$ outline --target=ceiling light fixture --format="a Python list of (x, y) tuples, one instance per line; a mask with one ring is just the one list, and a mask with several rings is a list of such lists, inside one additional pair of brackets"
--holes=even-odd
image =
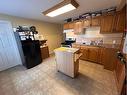
[(74, 0), (64, 0), (64, 1), (47, 10), (44, 12), (42, 13), (45, 15), (50, 17), (54, 17), (62, 14), (70, 11), (75, 9), (80, 5)]

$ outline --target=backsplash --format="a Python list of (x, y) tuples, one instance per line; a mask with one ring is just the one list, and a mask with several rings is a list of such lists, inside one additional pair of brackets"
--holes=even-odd
[(76, 38), (76, 42), (79, 43), (81, 43), (93, 41), (103, 40), (103, 43), (106, 44), (113, 44), (114, 41), (116, 44), (120, 44), (121, 43), (122, 33), (108, 34), (100, 34), (100, 27), (90, 27), (92, 28), (88, 28), (85, 30), (85, 34), (80, 35), (76, 35), (72, 32), (66, 34), (66, 38), (72, 38), (70, 37), (75, 38)]

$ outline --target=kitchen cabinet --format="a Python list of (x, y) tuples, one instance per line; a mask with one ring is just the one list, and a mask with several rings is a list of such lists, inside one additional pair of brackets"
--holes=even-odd
[(80, 53), (82, 53), (82, 56), (80, 58), (81, 60), (85, 60), (97, 63), (100, 63), (98, 62), (99, 54), (99, 48), (98, 47), (86, 46), (81, 46), (80, 49)]
[(114, 29), (115, 29), (114, 33), (115, 32), (119, 33), (124, 31), (126, 26), (126, 9), (124, 7), (122, 10), (116, 13), (115, 22)]
[(84, 19), (83, 22), (83, 28), (87, 28), (91, 26), (91, 18), (87, 19)]
[(49, 50), (48, 46), (43, 46), (42, 45), (41, 50), (42, 59), (45, 59), (49, 57)]
[(125, 64), (123, 64), (118, 58), (115, 63), (115, 73), (114, 71), (115, 75), (116, 81), (119, 94), (120, 95), (120, 94), (122, 90), (125, 79)]
[(64, 26), (64, 30), (71, 29), (75, 28), (74, 27), (74, 22), (69, 22), (71, 23), (65, 23)]
[(80, 51), (82, 54), (80, 58), (82, 60), (88, 60), (88, 47), (82, 46), (81, 45)]
[(88, 50), (88, 60), (92, 62), (98, 63), (99, 50), (99, 48), (97, 47), (90, 47)]
[(100, 16), (96, 17), (95, 17), (91, 19), (91, 26), (100, 26)]
[(102, 59), (104, 54), (103, 50), (105, 49), (100, 47), (99, 49), (98, 62), (99, 64), (103, 65), (103, 60)]
[(76, 44), (72, 44), (73, 49), (74, 48), (76, 48), (80, 49), (80, 45)]
[(82, 34), (83, 30), (83, 22), (81, 21), (77, 21), (79, 22), (75, 22), (74, 25), (74, 34)]
[[(79, 50), (80, 48), (80, 53), (82, 53), (82, 56), (79, 58), (82, 60), (90, 61), (93, 62), (103, 65), (105, 69), (113, 71), (114, 69), (114, 64), (116, 57), (116, 53), (118, 50), (119, 49), (112, 48), (108, 48), (102, 47), (92, 46), (80, 45)], [(76, 48), (76, 43), (75, 46)], [(73, 48), (73, 45), (72, 46)]]
[(115, 59), (116, 61), (117, 56), (118, 55), (116, 55), (118, 50), (114, 48), (103, 48), (103, 52), (102, 63), (103, 64), (105, 69), (113, 71), (114, 69)]
[(64, 29), (65, 30), (69, 28), (69, 24), (67, 23), (65, 23), (63, 27)]
[(105, 14), (107, 15), (103, 15), (101, 18), (100, 27), (100, 33), (103, 33), (101, 34), (106, 33), (104, 34), (109, 33), (113, 33), (114, 29), (113, 28), (115, 19), (115, 15), (113, 14)]

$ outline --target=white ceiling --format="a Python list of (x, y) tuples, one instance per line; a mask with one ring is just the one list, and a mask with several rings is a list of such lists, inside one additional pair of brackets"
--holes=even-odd
[(108, 8), (114, 6), (118, 6), (120, 2), (120, 0), (77, 0), (77, 1), (79, 4), (80, 5), (78, 9), (72, 11), (58, 16), (53, 18), (47, 17), (42, 14), (42, 12), (48, 9), (62, 1), (64, 0), (0, 0), (0, 13), (5, 14), (21, 17), (26, 18), (40, 20), (51, 22), (60, 23), (64, 20), (71, 17), (75, 17), (86, 12), (92, 11), (96, 11), (102, 9)]

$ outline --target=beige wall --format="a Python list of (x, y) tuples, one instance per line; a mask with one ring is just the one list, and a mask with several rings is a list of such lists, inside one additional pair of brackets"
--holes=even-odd
[(47, 43), (49, 47), (50, 53), (52, 53), (55, 48), (59, 47), (61, 42), (62, 42), (62, 34), (63, 36), (62, 31), (62, 29), (60, 24), (49, 23), (41, 21), (34, 20), (21, 18), (19, 17), (12, 16), (0, 14), (0, 20), (6, 20), (11, 22), (14, 28), (15, 27), (20, 25), (21, 27), (22, 25), (31, 26), (33, 25), (36, 26), (37, 30), (39, 33), (40, 34), (44, 36), (44, 38), (48, 40)]

